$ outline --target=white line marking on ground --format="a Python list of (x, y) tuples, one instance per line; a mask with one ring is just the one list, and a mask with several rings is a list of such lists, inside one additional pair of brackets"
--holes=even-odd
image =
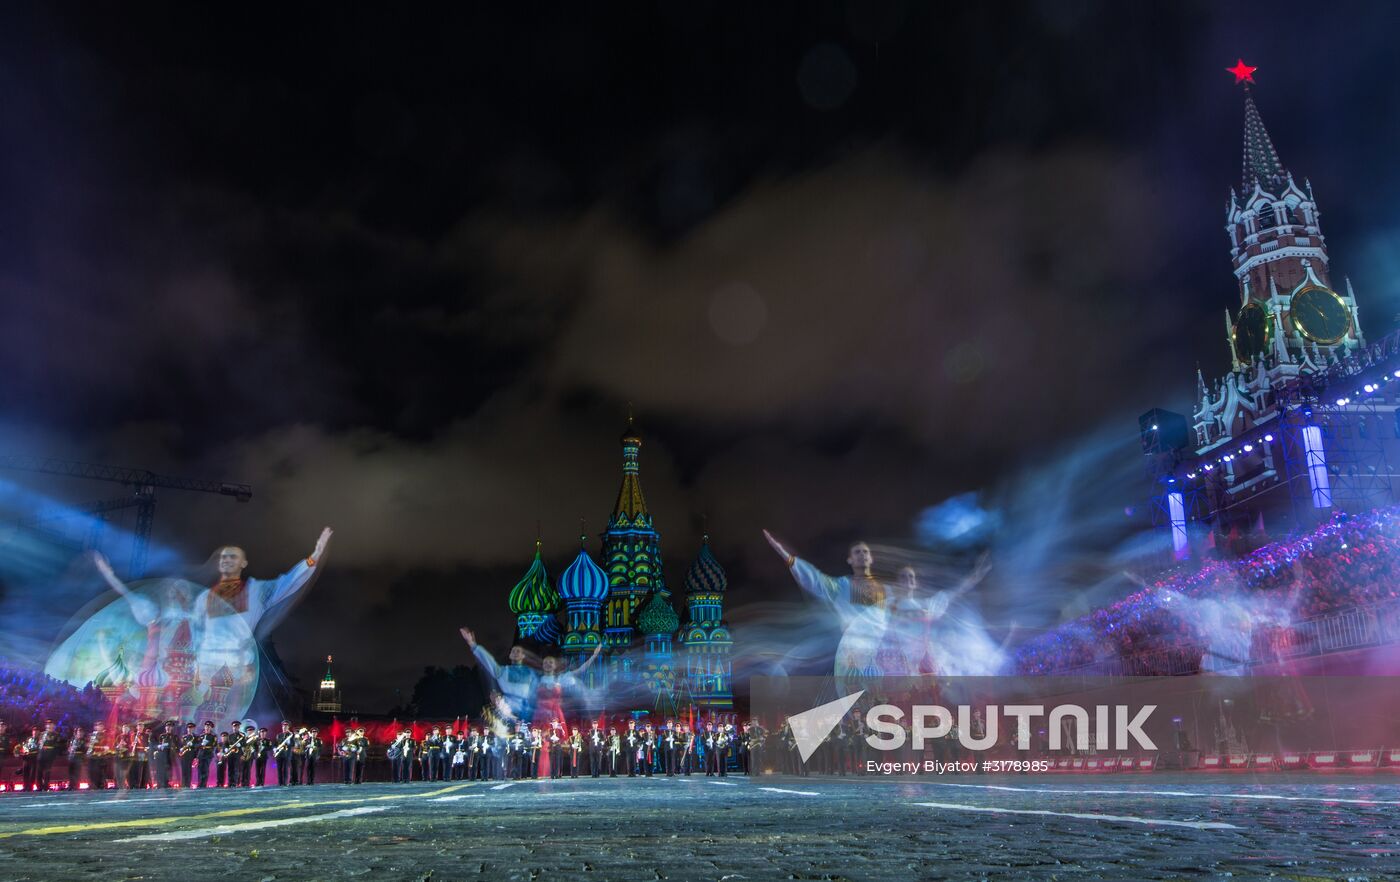
[(172, 796), (166, 797), (133, 797), (97, 800), (91, 800), (81, 797), (70, 800), (39, 803), (23, 803), (23, 807), (68, 806), (81, 806), (115, 804), (129, 804), (133, 805), (173, 800), (179, 798)]
[(509, 781), (504, 783), (493, 786), (489, 789), (499, 791), (510, 787), (519, 782), (515, 781)]
[(739, 786), (738, 784), (733, 782), (717, 781), (712, 781), (708, 783), (710, 783), (722, 786)]
[(373, 813), (389, 810), (392, 806), (365, 806), (318, 815), (275, 820), (239, 823), (209, 828), (203, 828), (145, 835), (115, 840), (119, 843), (186, 840), (276, 828), (294, 825), (324, 821)]
[(935, 786), (982, 789), (1017, 792), (1041, 793), (1071, 795), (1079, 794), (1102, 795), (1145, 795), (1202, 798), (1218, 798), (1339, 803), (1367, 805), (1400, 805), (1400, 801), (1377, 800), (1316, 796), (1291, 796), (1280, 794), (1218, 793), (1133, 789), (1071, 789), (1015, 787), (1001, 785), (985, 785), (930, 781), (925, 783)]
[(427, 800), (430, 802), (452, 802), (457, 801), (471, 797), (481, 796), (483, 794), (477, 793), (462, 794), (452, 795), (434, 798)]
[(784, 789), (772, 787), (759, 787), (760, 790), (777, 793), (810, 796), (818, 796), (822, 794), (816, 792), (793, 790)]
[(1240, 829), (1234, 825), (1222, 822), (1186, 821), (1086, 813), (1059, 812), (1046, 810), (1022, 809), (929, 802), (918, 802), (913, 805), (950, 810), (987, 813), (1064, 817), (1088, 820), (1123, 823), (1132, 823), (1148, 825), (1182, 827), (1201, 830), (1213, 830)]

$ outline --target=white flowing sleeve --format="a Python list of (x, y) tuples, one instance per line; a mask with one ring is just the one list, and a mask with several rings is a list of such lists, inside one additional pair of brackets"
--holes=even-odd
[(800, 558), (794, 558), (791, 572), (795, 581), (808, 593), (820, 599), (839, 604), (850, 604), (850, 590), (849, 579), (832, 577), (823, 573), (810, 563)]
[(501, 678), (501, 669), (495, 660), (487, 650), (478, 643), (472, 647), (473, 654), (477, 659), (490, 673), (498, 682)]
[(286, 573), (274, 580), (264, 581), (259, 580), (256, 587), (260, 594), (261, 606), (264, 611), (294, 596), (307, 584), (315, 573), (315, 569), (303, 559)]

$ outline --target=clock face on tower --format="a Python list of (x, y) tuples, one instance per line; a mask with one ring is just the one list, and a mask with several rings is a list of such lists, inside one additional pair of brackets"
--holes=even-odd
[(1268, 314), (1259, 303), (1251, 301), (1241, 308), (1234, 326), (1233, 337), (1236, 356), (1242, 362), (1253, 361), (1259, 354), (1267, 352), (1269, 344), (1270, 323)]
[(1303, 289), (1292, 297), (1290, 314), (1292, 324), (1300, 334), (1315, 343), (1329, 345), (1340, 342), (1352, 328), (1351, 313), (1340, 297), (1330, 289), (1314, 285)]

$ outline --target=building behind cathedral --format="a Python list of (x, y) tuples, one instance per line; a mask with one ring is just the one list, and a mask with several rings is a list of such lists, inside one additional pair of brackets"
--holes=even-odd
[(587, 536), (581, 536), (577, 551), (554, 587), (544, 562), (542, 543), (537, 541), (534, 559), (509, 595), (509, 607), (517, 622), (517, 639), (532, 639), (548, 652), (558, 650), (570, 671), (579, 668), (601, 644), (604, 652), (582, 677), (587, 686), (610, 695), (629, 695), (634, 704), (643, 700), (663, 714), (687, 710), (726, 711), (733, 709), (731, 682), (731, 635), (722, 611), (728, 579), (705, 536), (684, 578), (684, 613), (678, 612), (665, 576), (660, 537), (642, 491), (640, 471), (641, 437), (630, 422), (622, 437), (622, 479), (618, 497), (603, 535), (599, 559), (589, 553)]

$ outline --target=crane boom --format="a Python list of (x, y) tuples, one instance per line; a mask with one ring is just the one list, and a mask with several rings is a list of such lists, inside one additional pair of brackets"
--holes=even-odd
[(138, 509), (128, 578), (136, 579), (144, 577), (149, 542), (153, 527), (157, 488), (213, 493), (232, 497), (241, 503), (252, 499), (252, 486), (245, 483), (185, 478), (158, 474), (148, 470), (69, 461), (46, 457), (0, 454), (0, 468), (12, 469), (118, 483), (136, 488), (135, 495), (122, 504), (115, 500), (98, 504), (94, 513), (132, 506)]

